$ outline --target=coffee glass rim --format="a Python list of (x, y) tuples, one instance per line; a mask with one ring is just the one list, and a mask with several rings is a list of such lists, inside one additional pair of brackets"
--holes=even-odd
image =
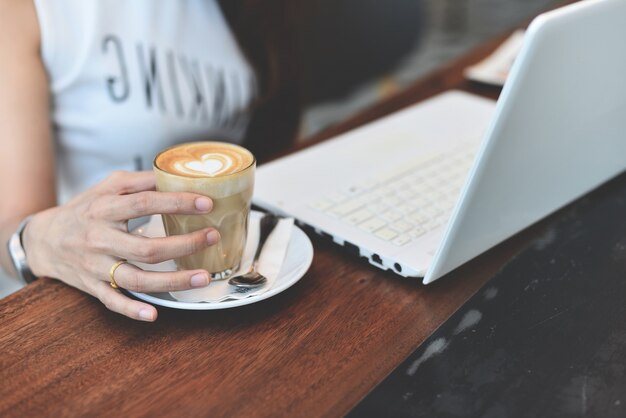
[[(153, 168), (165, 174), (188, 179), (190, 178), (203, 179), (218, 179), (229, 178), (227, 177), (238, 175), (246, 171), (255, 166), (257, 161), (255, 155), (249, 150), (241, 145), (223, 141), (189, 141), (170, 146), (158, 152), (153, 160)], [(203, 144), (201, 143), (208, 144), (227, 144), (227, 145), (240, 148), (248, 152), (252, 157), (251, 163), (247, 166), (236, 172), (218, 176), (186, 176), (181, 174), (173, 173), (162, 168), (157, 165), (157, 160), (160, 155), (172, 149), (182, 146), (194, 144)]]

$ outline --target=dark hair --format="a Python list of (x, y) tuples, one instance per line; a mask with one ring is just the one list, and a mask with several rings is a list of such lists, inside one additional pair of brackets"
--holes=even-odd
[(246, 135), (245, 144), (256, 156), (260, 162), (284, 149), (293, 141), (297, 131), (301, 107), (299, 89), (297, 57), (296, 33), (294, 26), (296, 22), (296, 2), (287, 0), (219, 0), (220, 6), (244, 53), (256, 72), (259, 88), (259, 96), (252, 107), (252, 117)]

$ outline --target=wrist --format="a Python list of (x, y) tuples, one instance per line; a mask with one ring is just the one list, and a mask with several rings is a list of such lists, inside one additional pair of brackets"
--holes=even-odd
[(41, 253), (38, 249), (39, 246), (37, 245), (40, 241), (37, 225), (39, 220), (40, 214), (34, 214), (25, 226), (22, 232), (22, 245), (27, 258), (29, 267), (33, 275), (37, 278), (47, 276), (46, 269), (42, 263)]
[(16, 230), (11, 236), (7, 244), (8, 252), (18, 277), (27, 284), (33, 282), (37, 277), (32, 272), (29, 266), (22, 242), (23, 232), (26, 226), (29, 222), (32, 216), (29, 216), (22, 220)]

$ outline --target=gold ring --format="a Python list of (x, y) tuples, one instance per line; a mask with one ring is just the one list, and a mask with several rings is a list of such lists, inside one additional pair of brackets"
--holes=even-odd
[(120, 265), (127, 263), (127, 260), (123, 259), (122, 259), (113, 264), (109, 272), (110, 282), (110, 286), (114, 289), (118, 289), (119, 287), (115, 280), (114, 276), (115, 272)]

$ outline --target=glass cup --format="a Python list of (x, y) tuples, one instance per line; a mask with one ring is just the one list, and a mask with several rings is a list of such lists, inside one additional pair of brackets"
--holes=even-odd
[[(237, 145), (219, 142), (193, 142), (179, 145), (163, 150), (155, 157), (153, 168), (156, 176), (157, 190), (164, 192), (191, 192), (207, 196), (213, 200), (213, 209), (208, 214), (192, 215), (168, 214), (162, 215), (167, 236), (185, 234), (212, 226), (220, 232), (221, 238), (218, 243), (194, 254), (175, 259), (178, 268), (187, 270), (198, 269), (206, 269), (214, 281), (229, 278), (239, 267), (245, 246), (247, 235), (248, 220), (253, 192), (256, 160), (250, 151)], [(229, 153), (243, 158), (234, 170), (215, 170), (219, 167), (220, 153)]]

